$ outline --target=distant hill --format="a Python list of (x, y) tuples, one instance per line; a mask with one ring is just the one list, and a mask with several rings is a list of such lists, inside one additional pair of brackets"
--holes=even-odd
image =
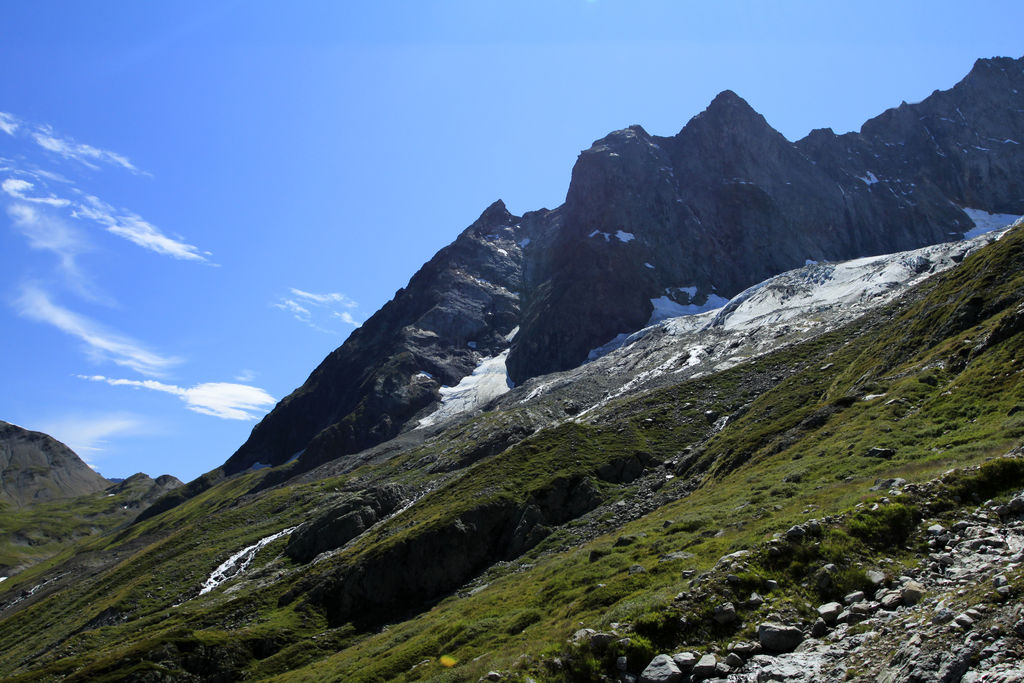
[(46, 434), (28, 430), (0, 420), (0, 501), (22, 507), (36, 503), (74, 497), (99, 491), (109, 486), (110, 482), (89, 467), (67, 446)]

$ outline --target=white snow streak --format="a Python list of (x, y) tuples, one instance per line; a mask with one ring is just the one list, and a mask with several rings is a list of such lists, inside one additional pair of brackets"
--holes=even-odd
[(879, 179), (870, 171), (868, 171), (866, 176), (858, 177), (861, 180), (867, 185), (870, 186), (879, 182)]

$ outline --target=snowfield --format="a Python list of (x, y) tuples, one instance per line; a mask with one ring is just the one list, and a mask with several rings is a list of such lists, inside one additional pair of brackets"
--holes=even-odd
[(472, 373), (464, 378), (454, 387), (440, 387), (442, 398), (441, 403), (437, 410), (419, 421), (418, 427), (432, 426), (464, 412), (470, 411), (507, 392), (512, 388), (512, 383), (508, 376), (505, 364), (509, 352), (507, 349), (494, 357), (484, 358)]

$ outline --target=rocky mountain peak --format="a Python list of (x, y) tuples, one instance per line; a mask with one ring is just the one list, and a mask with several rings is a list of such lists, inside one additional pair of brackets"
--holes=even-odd
[(496, 225), (509, 225), (515, 222), (516, 218), (508, 210), (503, 200), (499, 198), (485, 209), (471, 227), (482, 227)]
[(757, 112), (741, 97), (731, 90), (724, 90), (711, 101), (705, 110), (689, 121), (679, 135), (685, 135), (688, 129), (693, 133), (712, 134), (726, 139), (767, 134), (781, 135), (771, 127), (761, 114)]

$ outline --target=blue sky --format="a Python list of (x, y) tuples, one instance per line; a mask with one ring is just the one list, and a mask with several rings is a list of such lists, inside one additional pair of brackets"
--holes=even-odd
[(979, 57), (1024, 55), (1024, 7), (1018, 2), (963, 3), (679, 2), (632, 0), (558, 0), (427, 2), (4, 2), (0, 44), (0, 302), (0, 419), (50, 433), (69, 444), (105, 476), (170, 473), (187, 480), (220, 464), (242, 443), (259, 417), (304, 380), (321, 359), (405, 284), (416, 269), (499, 197), (516, 213), (562, 203), (576, 154), (606, 133), (638, 122), (653, 134), (672, 135), (724, 88), (735, 90), (791, 140), (819, 126), (849, 131), (880, 111), (954, 85)]

